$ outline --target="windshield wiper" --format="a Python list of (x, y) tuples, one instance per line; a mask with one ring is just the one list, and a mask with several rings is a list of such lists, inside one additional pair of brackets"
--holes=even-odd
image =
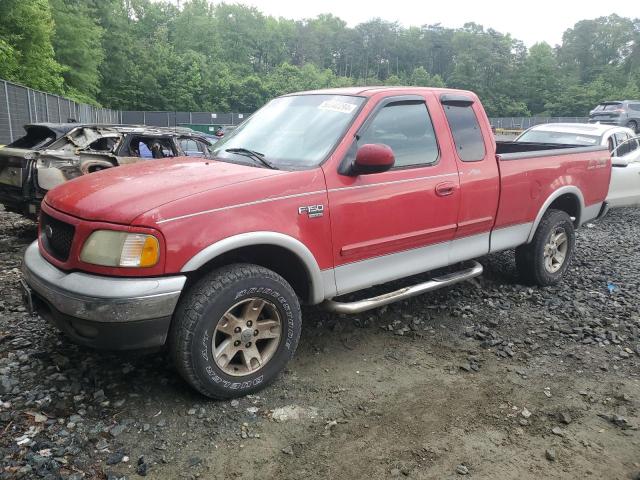
[(268, 168), (273, 169), (277, 169), (277, 167), (273, 164), (264, 158), (264, 154), (256, 151), (244, 148), (229, 148), (224, 150), (227, 152), (234, 153), (246, 156), (254, 160), (259, 162)]

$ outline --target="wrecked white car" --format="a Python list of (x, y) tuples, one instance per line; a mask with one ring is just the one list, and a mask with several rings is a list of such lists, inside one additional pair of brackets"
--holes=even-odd
[[(18, 141), (0, 150), (0, 202), (6, 209), (31, 218), (37, 218), (40, 203), (48, 190), (75, 177), (124, 164), (147, 160), (184, 156), (210, 157), (211, 141), (204, 135), (185, 128), (172, 128), (114, 125), (75, 125), (41, 150), (27, 142)], [(23, 139), (29, 137), (29, 129), (25, 128), (28, 133)]]

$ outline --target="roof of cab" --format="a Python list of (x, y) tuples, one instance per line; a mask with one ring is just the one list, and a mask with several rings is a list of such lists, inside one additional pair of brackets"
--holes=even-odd
[(349, 87), (325, 89), (295, 92), (284, 96), (302, 95), (307, 94), (312, 95), (323, 94), (334, 95), (357, 96), (370, 97), (378, 93), (385, 92), (403, 94), (408, 94), (418, 92), (459, 93), (476, 95), (469, 91), (455, 89), (428, 87), (402, 86), (363, 86), (359, 87)]

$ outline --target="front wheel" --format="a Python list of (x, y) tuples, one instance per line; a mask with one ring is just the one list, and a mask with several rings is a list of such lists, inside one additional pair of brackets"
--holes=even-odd
[(223, 399), (250, 394), (265, 387), (274, 380), (294, 354), (301, 331), (301, 314), (298, 299), (292, 288), (280, 275), (263, 267), (247, 264), (235, 264), (215, 270), (194, 284), (179, 304), (173, 321), (169, 340), (171, 355), (180, 374), (190, 385), (203, 394), (212, 398)]
[(627, 121), (626, 127), (631, 129), (632, 130), (636, 133), (640, 133), (640, 129), (638, 128), (638, 124), (636, 121), (632, 120), (628, 122)]
[(516, 248), (516, 265), (519, 275), (525, 283), (546, 286), (557, 284), (562, 278), (570, 265), (575, 250), (575, 232), (573, 223), (567, 212), (551, 209), (546, 212), (540, 222), (531, 243)]

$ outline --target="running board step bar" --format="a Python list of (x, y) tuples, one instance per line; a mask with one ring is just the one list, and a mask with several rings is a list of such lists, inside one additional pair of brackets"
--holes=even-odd
[(472, 265), (459, 271), (435, 277), (425, 282), (404, 288), (378, 296), (353, 302), (337, 302), (333, 300), (327, 300), (322, 303), (323, 308), (334, 313), (349, 314), (359, 313), (431, 291), (455, 284), (481, 275), (483, 271), (482, 265), (476, 261), (471, 261)]

